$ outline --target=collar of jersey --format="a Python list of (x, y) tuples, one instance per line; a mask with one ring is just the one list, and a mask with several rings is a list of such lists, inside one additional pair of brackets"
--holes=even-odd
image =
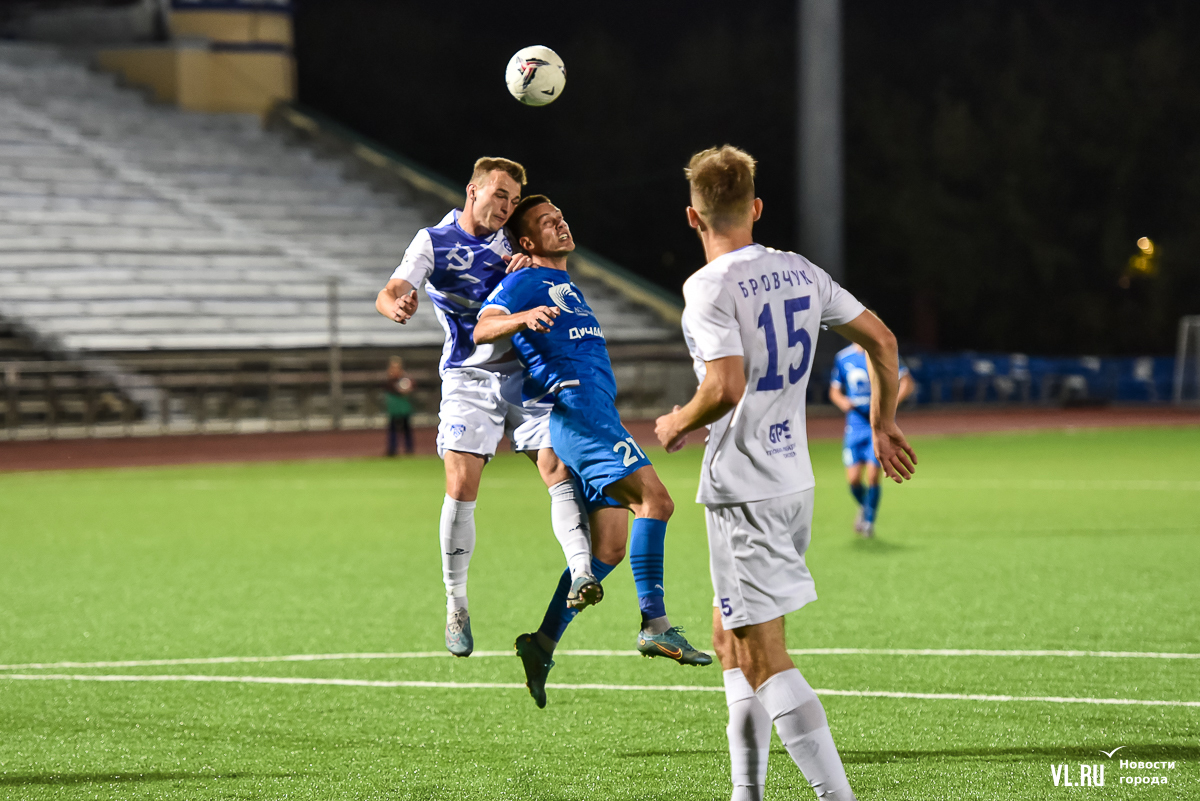
[(758, 243), (753, 242), (749, 244), (724, 254), (713, 260), (715, 262), (725, 258), (729, 258), (753, 248), (764, 249), (766, 247)]

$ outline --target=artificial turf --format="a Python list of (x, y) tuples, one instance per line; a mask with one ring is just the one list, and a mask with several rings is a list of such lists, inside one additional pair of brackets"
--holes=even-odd
[[(5, 679), (4, 674), (263, 676), (447, 682), (521, 683), (519, 660), (507, 656), (454, 660), (447, 657), (114, 667), (6, 668), (0, 671), (0, 798), (727, 799), (724, 697), (718, 692), (551, 690), (549, 708), (538, 711), (523, 689), (140, 682)], [(434, 458), (0, 474), (0, 656), (2, 664), (441, 650), (444, 605), (436, 533), (442, 491), (441, 464)], [(1011, 434), (918, 440), (919, 476), (906, 487), (885, 487), (876, 541), (856, 540), (836, 442), (813, 443), (818, 490), (810, 563), (821, 599), (788, 618), (791, 647), (1200, 652), (1200, 427)], [(822, 699), (860, 799), (1200, 798), (1200, 707), (826, 696)], [(1200, 660), (1045, 656), (914, 656), (845, 654), (796, 657), (813, 687), (843, 690), (1200, 701)], [(528, 460), (506, 454), (487, 467), (477, 510), (479, 537), (469, 585), (477, 650), (508, 651), (516, 634), (536, 627), (562, 563), (548, 526), (548, 498)], [(668, 612), (698, 646), (710, 642), (711, 591), (701, 508), (693, 504), (700, 451), (651, 455), (678, 505), (668, 536), (666, 576)], [(720, 686), (720, 670), (619, 656), (562, 656), (550, 679), (563, 684)], [(606, 600), (573, 623), (561, 648), (630, 650), (639, 618), (630, 573), (623, 565), (606, 582)], [(776, 739), (767, 799), (814, 797)], [(1054, 787), (1051, 764), (1106, 763), (1105, 787)], [(1120, 758), (1175, 763), (1175, 769), (1120, 770)], [(1166, 785), (1123, 786), (1121, 776), (1167, 776)], [(1124, 745), (1112, 760), (1098, 753)]]

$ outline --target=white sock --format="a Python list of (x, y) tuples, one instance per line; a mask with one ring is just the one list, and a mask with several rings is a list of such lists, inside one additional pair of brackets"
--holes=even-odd
[(562, 548), (573, 580), (583, 573), (591, 573), (591, 559), (590, 534), (585, 511), (577, 499), (573, 483), (569, 479), (547, 489), (551, 499), (551, 519), (554, 533)]
[(772, 675), (756, 690), (756, 695), (773, 720), (780, 737), (789, 753), (819, 798), (825, 801), (854, 801), (855, 797), (852, 792), (841, 760), (831, 735), (824, 710), (817, 696), (798, 670), (794, 668)]
[(764, 792), (772, 727), (772, 719), (756, 696), (739, 667), (724, 671), (724, 681), (729, 717), (727, 732), (731, 759), (733, 791), (732, 801), (762, 801)]
[(474, 517), (475, 501), (457, 501), (446, 494), (443, 504), (439, 529), (442, 557), (443, 577), (447, 595), (447, 613), (451, 614), (457, 609), (468, 609), (466, 586), (468, 570), (471, 556), (475, 548), (476, 536)]

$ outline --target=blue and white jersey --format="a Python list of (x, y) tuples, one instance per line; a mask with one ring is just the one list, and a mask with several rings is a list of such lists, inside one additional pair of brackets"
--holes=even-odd
[(598, 322), (579, 289), (565, 271), (546, 267), (531, 267), (507, 275), (486, 301), (484, 307), (495, 306), (511, 314), (542, 306), (559, 307), (560, 314), (547, 334), (525, 330), (512, 336), (511, 341), (526, 371), (524, 394), (525, 405), (531, 405), (562, 388), (581, 385), (606, 393), (611, 400), (616, 398), (617, 389), (604, 337)]
[[(865, 351), (852, 345), (837, 352), (830, 380), (831, 385), (841, 390), (854, 407), (847, 413), (846, 422), (847, 428), (870, 428), (870, 414), (871, 386)], [(899, 376), (903, 377), (909, 372), (906, 366), (899, 364)]]
[(501, 342), (476, 346), (472, 337), (478, 314), (484, 302), (504, 277), (507, 265), (502, 257), (514, 253), (505, 228), (481, 239), (467, 233), (458, 224), (460, 210), (452, 210), (436, 226), (419, 230), (391, 278), (407, 280), (415, 289), (427, 282), (425, 288), (446, 335), (439, 371), (463, 367), (476, 367), (508, 373), (518, 366), (507, 343)]

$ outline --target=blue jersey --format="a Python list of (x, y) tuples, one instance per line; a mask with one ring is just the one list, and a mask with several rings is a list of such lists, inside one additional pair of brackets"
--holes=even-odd
[[(847, 428), (870, 428), (870, 415), (871, 385), (867, 365), (866, 352), (852, 345), (837, 352), (830, 380), (831, 386), (839, 388), (854, 407), (847, 414), (846, 420)], [(908, 374), (908, 369), (900, 364), (899, 373), (901, 377)]]
[(573, 284), (565, 271), (543, 267), (532, 267), (507, 275), (484, 303), (484, 307), (495, 306), (511, 314), (542, 306), (558, 307), (561, 312), (548, 333), (538, 333), (526, 330), (512, 336), (512, 344), (526, 370), (524, 396), (527, 406), (564, 387), (585, 386), (589, 392), (598, 391), (606, 394), (610, 402), (616, 397), (617, 389), (604, 337), (598, 322), (579, 289)]
[(514, 363), (507, 343), (475, 346), (472, 337), (478, 314), (484, 302), (505, 276), (506, 264), (502, 257), (513, 253), (505, 229), (481, 238), (467, 233), (458, 224), (460, 212), (454, 209), (436, 226), (419, 230), (391, 278), (407, 280), (416, 289), (427, 281), (426, 290), (446, 334), (440, 368), (479, 367), (496, 370)]

